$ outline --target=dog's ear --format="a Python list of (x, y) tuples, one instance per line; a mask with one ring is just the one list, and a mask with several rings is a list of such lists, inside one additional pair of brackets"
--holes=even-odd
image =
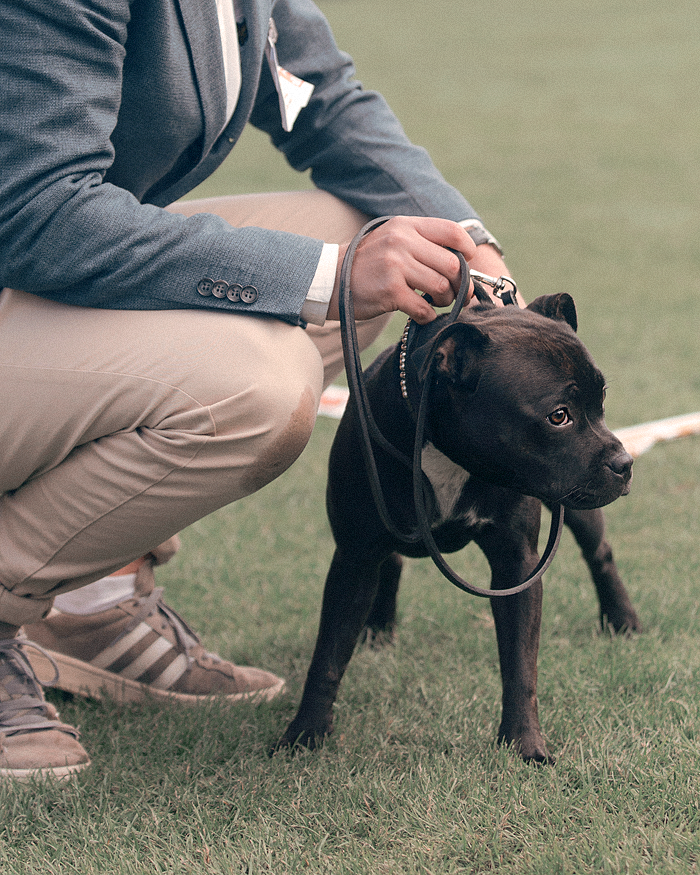
[(576, 308), (573, 298), (567, 293), (557, 293), (559, 294), (546, 295), (538, 297), (529, 304), (526, 309), (536, 312), (548, 318), (564, 321), (576, 332), (578, 326)]
[(435, 359), (434, 371), (438, 377), (444, 379), (453, 384), (459, 384), (469, 392), (474, 392), (477, 388), (480, 376), (480, 362), (482, 354), (490, 342), (488, 335), (472, 323), (454, 322), (439, 336)]

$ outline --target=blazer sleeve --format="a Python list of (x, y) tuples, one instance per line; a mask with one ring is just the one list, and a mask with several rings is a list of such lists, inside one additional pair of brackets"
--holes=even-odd
[[(173, 2), (155, 0), (0, 0), (0, 284), (69, 303), (94, 307), (137, 309), (209, 308), (271, 315), (296, 324), (320, 257), (323, 243), (303, 236), (252, 228), (234, 229), (213, 214), (184, 218), (142, 201), (136, 186), (115, 183), (115, 141), (119, 143), (121, 168), (131, 153), (128, 136), (114, 136), (119, 119), (126, 116), (122, 105), (127, 51), (134, 57), (134, 16), (146, 9), (164, 30), (152, 44), (166, 47), (171, 66), (160, 85), (178, 87), (200, 113), (196, 88), (185, 80), (193, 74)], [(311, 169), (313, 182), (371, 215), (396, 214), (434, 215), (459, 220), (476, 215), (462, 196), (443, 179), (423, 150), (411, 144), (380, 95), (361, 89), (348, 56), (338, 51), (325, 18), (310, 0), (277, 0), (272, 9), (279, 33), (278, 52), (281, 64), (316, 86), (310, 104), (302, 111), (290, 135), (282, 130), (277, 98), (268, 68), (264, 63), (251, 122), (266, 130), (294, 168)], [(198, 143), (184, 144), (164, 178), (184, 177), (196, 161)], [(246, 303), (206, 293), (219, 280), (231, 287), (254, 287), (255, 301)], [(220, 47), (210, 20), (198, 45), (208, 46), (214, 58)], [(178, 112), (160, 118), (178, 139)], [(266, 29), (268, 3), (261, 0), (257, 8), (265, 20), (256, 23)], [(144, 45), (144, 72), (157, 62)], [(206, 10), (197, 0), (191, 6), (203, 17)]]
[[(226, 222), (210, 215), (185, 218), (141, 202), (129, 190), (104, 180), (115, 159), (111, 137), (119, 117), (128, 28), (136, 3), (121, 0), (0, 0), (0, 284), (69, 303), (94, 307), (137, 309), (210, 308), (269, 314), (296, 323), (320, 256), (323, 243), (303, 236), (253, 229), (232, 229)], [(204, 279), (255, 287), (257, 300), (250, 304), (198, 293)], [(185, 77), (190, 73), (187, 49), (179, 30)], [(196, 89), (190, 86), (193, 101), (198, 101)]]
[(311, 0), (277, 0), (273, 7), (273, 15), (278, 33), (277, 48), (279, 64), (315, 86), (310, 102), (301, 112), (292, 131), (288, 134), (282, 129), (276, 95), (269, 71), (264, 67), (258, 99), (251, 122), (267, 132), (292, 166), (301, 171), (310, 169), (314, 183), (370, 215), (422, 215), (446, 218), (456, 221), (479, 217), (460, 192), (446, 182), (424, 149), (411, 143), (393, 112), (377, 92), (365, 90), (355, 78), (355, 70), (351, 57), (338, 49), (328, 23)]

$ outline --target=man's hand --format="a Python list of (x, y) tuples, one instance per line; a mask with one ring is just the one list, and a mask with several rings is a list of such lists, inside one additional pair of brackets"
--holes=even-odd
[[(436, 318), (435, 309), (416, 290), (430, 295), (436, 307), (450, 306), (460, 286), (461, 275), (459, 258), (447, 248), (461, 252), (468, 261), (476, 255), (477, 248), (465, 230), (455, 223), (444, 219), (421, 217), (393, 217), (363, 238), (356, 250), (350, 278), (355, 317), (359, 321), (397, 310), (404, 312), (420, 324), (427, 324)], [(340, 267), (347, 249), (346, 245), (340, 247), (338, 272), (328, 311), (328, 318), (337, 320), (340, 315), (338, 306)], [(471, 283), (469, 297), (474, 292)]]

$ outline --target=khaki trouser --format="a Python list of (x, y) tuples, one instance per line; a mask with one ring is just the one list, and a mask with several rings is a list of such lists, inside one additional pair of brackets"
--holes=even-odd
[[(0, 295), (0, 622), (13, 626), (38, 620), (47, 612), (55, 595), (88, 583), (121, 568), (203, 516), (266, 485), (293, 463), (309, 440), (323, 386), (342, 370), (342, 350), (337, 323), (305, 330), (277, 320), (198, 310), (116, 311), (72, 307), (6, 288)], [(216, 212), (236, 226), (251, 225), (293, 231), (333, 242), (349, 241), (366, 220), (361, 214), (325, 193), (315, 191), (293, 194), (232, 197), (178, 204), (171, 208), (183, 213)], [(377, 337), (388, 319), (382, 318), (357, 326), (363, 349)]]

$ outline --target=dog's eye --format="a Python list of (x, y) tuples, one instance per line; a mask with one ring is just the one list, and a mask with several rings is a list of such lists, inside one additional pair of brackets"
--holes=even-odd
[(569, 423), (571, 419), (567, 408), (561, 407), (548, 415), (547, 419), (549, 423), (556, 427), (561, 427)]

